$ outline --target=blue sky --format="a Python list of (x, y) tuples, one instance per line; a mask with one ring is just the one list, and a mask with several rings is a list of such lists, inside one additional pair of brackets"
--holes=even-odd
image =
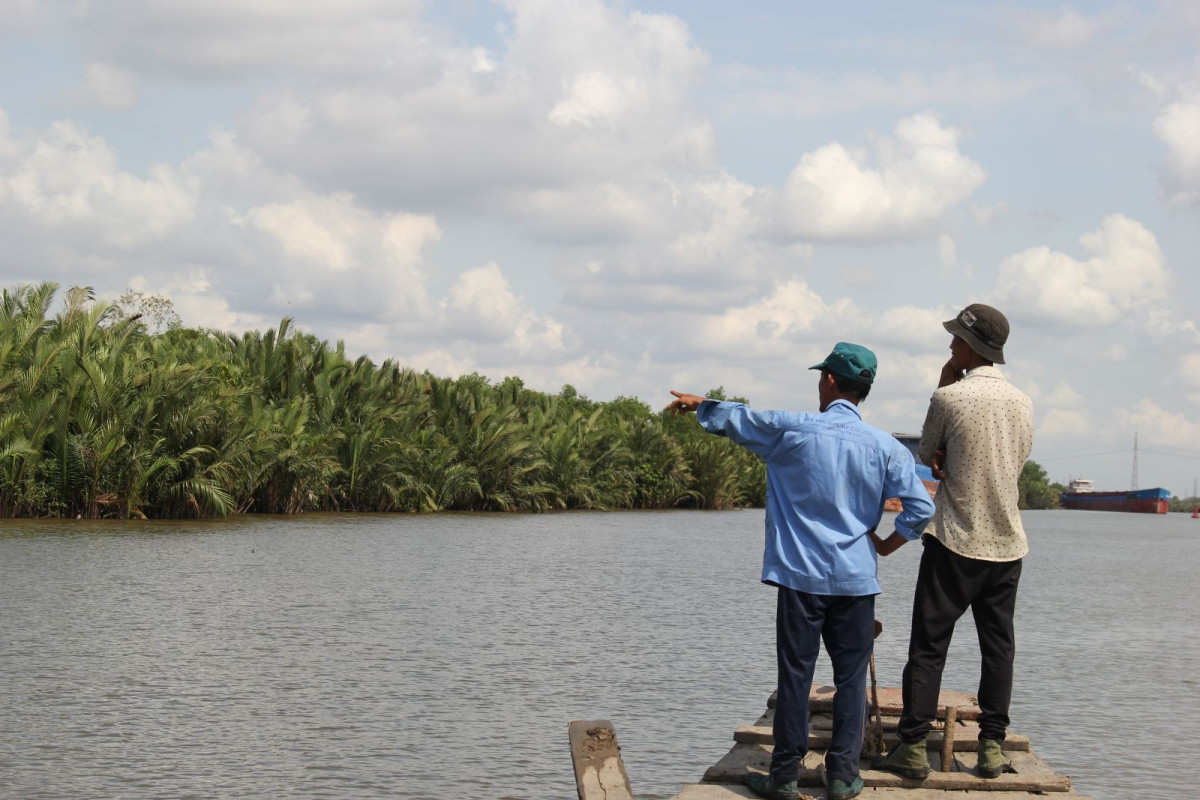
[(670, 388), (699, 392), (720, 385), (762, 407), (814, 408), (817, 399), (809, 367), (840, 339), (875, 348), (882, 370), (865, 418), (892, 432), (918, 429), (949, 342), (939, 323), (970, 302), (990, 302), (1013, 323), (1005, 375), (1035, 398), (1036, 458), (1057, 479), (1088, 476), (1107, 489), (1129, 485), (1134, 433), (1140, 440), (1139, 482), (1188, 495), (1200, 470), (1200, 335), (1193, 298), (1200, 287), (1200, 8), (1190, 2), (828, 4), (529, 0), (447, 2), (216, 0), (202, 4), (124, 0), (77, 4), (9, 0), (0, 26), (0, 285), (52, 280), (114, 298), (128, 288), (168, 296), (186, 324), (230, 330), (273, 327), (285, 314), (311, 332), (360, 352), (443, 374), (517, 375), (551, 393), (568, 383), (597, 400), (632, 394), (660, 407)]

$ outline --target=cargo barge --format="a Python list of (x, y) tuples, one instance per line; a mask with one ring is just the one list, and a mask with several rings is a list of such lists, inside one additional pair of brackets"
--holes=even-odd
[(1071, 481), (1066, 492), (1059, 496), (1064, 509), (1164, 514), (1168, 511), (1170, 494), (1168, 490), (1158, 487), (1147, 489), (1124, 491), (1093, 491), (1093, 481), (1085, 479), (1077, 479)]

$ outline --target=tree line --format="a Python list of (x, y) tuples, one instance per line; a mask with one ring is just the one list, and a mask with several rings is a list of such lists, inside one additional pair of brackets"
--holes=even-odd
[[(166, 299), (127, 292), (117, 303), (98, 302), (87, 287), (65, 290), (57, 314), (51, 309), (60, 287), (50, 282), (3, 291), (0, 297), (0, 517), (170, 518), (315, 511), (517, 511), (761, 507), (765, 501), (765, 466), (759, 458), (722, 437), (709, 436), (691, 419), (671, 417), (632, 397), (593, 402), (568, 385), (555, 395), (530, 390), (515, 376), (493, 383), (477, 373), (452, 379), (347, 354), (341, 341), (334, 345), (297, 330), (287, 317), (273, 330), (234, 334), (182, 326)], [(1021, 507), (1042, 508), (1057, 506), (1057, 492), (1038, 465), (1029, 461), (1021, 479)], [(719, 387), (708, 396), (726, 399)]]
[[(542, 511), (556, 509), (730, 508), (764, 504), (766, 469), (759, 459), (724, 439), (707, 435), (691, 420), (670, 418), (632, 397), (594, 403), (568, 386), (555, 396), (531, 390), (516, 376), (494, 383), (477, 374), (451, 379), (347, 354), (343, 348), (298, 331), (287, 317), (273, 330), (235, 334), (183, 327), (159, 298), (141, 298), (139, 314), (120, 304), (99, 302), (86, 287), (66, 290), (58, 313), (51, 313), (58, 285), (46, 283), (4, 291), (0, 299), (0, 516), (152, 518), (316, 511)], [(146, 314), (172, 324), (153, 332)]]

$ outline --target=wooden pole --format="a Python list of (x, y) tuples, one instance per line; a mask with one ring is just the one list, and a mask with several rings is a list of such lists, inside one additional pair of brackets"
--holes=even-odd
[(886, 751), (878, 695), (874, 653), (872, 652), (869, 663), (870, 669), (871, 691), (872, 695), (869, 710), (874, 720), (868, 719), (868, 724), (871, 728), (870, 734), (867, 738), (867, 755), (884, 755)]
[(947, 706), (945, 710), (945, 719), (943, 735), (941, 771), (946, 772), (954, 771), (954, 735), (956, 726), (957, 706)]
[[(877, 686), (876, 669), (873, 648), (869, 663), (870, 668), (871, 696), (867, 724), (871, 729), (869, 734), (865, 738), (865, 752), (869, 756), (886, 754), (886, 750), (879, 704)], [(874, 620), (874, 637), (876, 640), (883, 630), (882, 623), (878, 620)]]

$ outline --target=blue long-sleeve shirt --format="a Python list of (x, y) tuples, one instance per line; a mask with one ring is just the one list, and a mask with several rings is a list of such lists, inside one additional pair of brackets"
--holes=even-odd
[(697, 408), (697, 418), (708, 432), (723, 435), (761, 456), (767, 464), (765, 543), (762, 581), (813, 594), (854, 596), (878, 594), (877, 555), (867, 533), (880, 523), (886, 498), (899, 497), (903, 507), (894, 528), (909, 541), (919, 537), (934, 513), (934, 505), (917, 474), (912, 454), (892, 436), (863, 422), (855, 404), (837, 399), (821, 414), (780, 411), (755, 411), (740, 403), (706, 401)]

